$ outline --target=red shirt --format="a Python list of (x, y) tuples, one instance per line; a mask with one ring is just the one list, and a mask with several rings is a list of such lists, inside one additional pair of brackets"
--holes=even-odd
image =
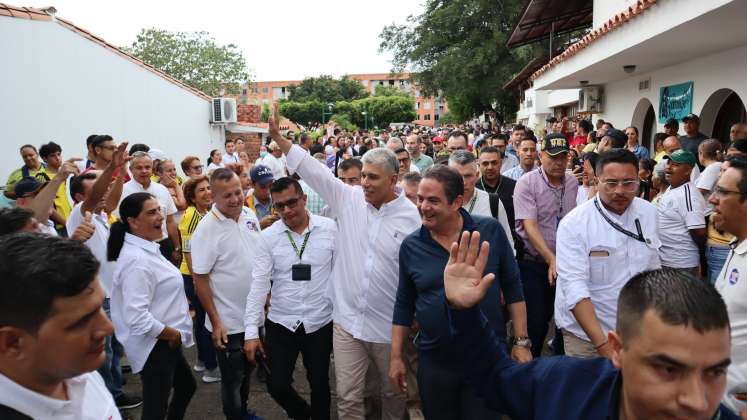
[(587, 136), (574, 136), (569, 142), (571, 148), (575, 148), (579, 145), (586, 145), (587, 143)]

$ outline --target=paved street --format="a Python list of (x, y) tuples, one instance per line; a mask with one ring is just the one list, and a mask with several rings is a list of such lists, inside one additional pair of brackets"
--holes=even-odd
[[(220, 383), (206, 384), (201, 381), (201, 373), (193, 372), (197, 383), (197, 391), (193, 398), (187, 411), (186, 420), (223, 419), (220, 398)], [(261, 417), (266, 420), (283, 420), (288, 418), (283, 410), (278, 406), (267, 392), (265, 384), (258, 381), (255, 373), (252, 377), (252, 382), (250, 396), (250, 406)], [(306, 400), (310, 402), (310, 390), (299, 355), (294, 377), (294, 385), (296, 389)], [(140, 394), (141, 386), (138, 375), (126, 374), (127, 382), (125, 388), (127, 392)], [(335, 407), (336, 401), (333, 367), (330, 367), (330, 378), (332, 390), (332, 419), (337, 419)], [(123, 419), (140, 420), (140, 408), (123, 411)], [(193, 366), (196, 356), (196, 347), (185, 349), (185, 355), (189, 363)]]

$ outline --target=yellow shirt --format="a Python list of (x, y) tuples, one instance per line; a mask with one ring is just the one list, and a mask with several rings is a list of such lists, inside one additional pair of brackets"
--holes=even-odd
[[(9, 176), (5, 186), (5, 190), (9, 192), (14, 192), (15, 184), (23, 178), (23, 174), (24, 166), (12, 172)], [(41, 164), (38, 170), (29, 170), (28, 176), (36, 177), (42, 182), (48, 181), (49, 177), (47, 174), (46, 168)], [(37, 174), (41, 174), (38, 178)]]
[(178, 227), (181, 237), (182, 259), (180, 267), (180, 272), (185, 275), (192, 275), (187, 264), (186, 254), (191, 253), (191, 247), (190, 243), (191, 237), (203, 216), (198, 212), (194, 206), (190, 206), (185, 210)]
[[(60, 185), (53, 203), (56, 210), (67, 220), (69, 217), (72, 210), (71, 204), (67, 197), (67, 188), (69, 180), (67, 180)], [(56, 177), (56, 174), (50, 173), (48, 169), (46, 174), (51, 178)], [(58, 229), (65, 226), (57, 225)]]
[(660, 161), (662, 157), (666, 155), (666, 151), (665, 150), (661, 150), (663, 151), (659, 151), (654, 157), (654, 160), (658, 162)]
[(708, 235), (707, 242), (709, 245), (721, 247), (727, 247), (734, 238), (734, 236), (726, 232), (722, 233), (718, 231), (715, 227), (712, 217), (709, 217), (708, 220), (707, 231)]

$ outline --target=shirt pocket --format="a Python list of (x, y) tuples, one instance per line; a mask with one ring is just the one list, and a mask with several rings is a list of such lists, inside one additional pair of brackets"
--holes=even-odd
[(589, 284), (590, 289), (598, 289), (607, 286), (606, 276), (611, 272), (612, 267), (610, 267), (611, 262), (612, 250), (602, 247), (594, 247), (589, 253), (589, 269), (590, 273)]

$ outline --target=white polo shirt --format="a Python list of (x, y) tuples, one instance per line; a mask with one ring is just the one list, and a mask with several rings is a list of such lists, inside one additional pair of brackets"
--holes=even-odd
[(690, 229), (705, 228), (705, 200), (691, 181), (676, 188), (668, 187), (658, 202), (657, 208), (659, 223), (659, 231), (662, 245), (659, 249), (662, 266), (676, 268), (693, 268), (699, 266), (699, 250), (697, 245), (693, 240), (689, 232)]
[[(168, 234), (166, 226), (166, 217), (177, 213), (177, 209), (173, 200), (167, 188), (158, 183), (151, 181), (148, 187), (145, 188), (133, 178), (124, 184), (122, 193), (119, 204), (129, 195), (139, 192), (145, 192), (149, 193), (155, 197), (159, 203), (164, 219), (162, 226), (162, 236), (161, 240), (168, 238)], [(119, 218), (118, 208), (115, 214)]]
[(141, 372), (162, 331), (167, 326), (175, 329), (180, 332), (184, 346), (189, 347), (194, 344), (193, 337), (192, 322), (184, 289), (184, 282), (180, 271), (161, 255), (158, 243), (146, 240), (126, 232), (124, 243), (115, 267), (111, 300), (111, 316), (117, 339), (122, 343), (134, 373)]
[[(473, 196), (471, 200), (465, 201), (462, 207), (464, 209), (469, 213), (475, 215), (489, 217), (493, 217), (490, 205), (490, 200), (489, 193), (475, 187)], [(515, 254), (515, 248), (506, 211), (500, 199), (498, 199), (498, 212), (497, 219), (507, 237), (508, 241)]]
[[(259, 243), (261, 239), (259, 222), (254, 212), (248, 208), (244, 207), (238, 221), (226, 217), (215, 206), (203, 217), (192, 236), (190, 243), (193, 273), (208, 275), (210, 288), (213, 295), (214, 305), (223, 325), (230, 335), (245, 332), (244, 317), (247, 299), (252, 281), (252, 271), (256, 264), (255, 260)], [(205, 327), (212, 332), (212, 326), (209, 317), (205, 317)]]
[[(272, 300), (268, 315), (268, 320), (282, 325), (289, 330), (294, 332), (303, 324), (306, 334), (313, 333), (332, 321), (332, 302), (329, 290), (335, 252), (336, 224), (332, 219), (310, 214), (309, 226), (300, 235), (290, 230), (282, 220), (277, 221), (261, 233), (262, 241), (256, 255), (251, 289), (247, 299), (245, 319), (246, 331), (245, 339), (258, 338), (257, 327), (261, 321), (268, 292), (272, 291)], [(311, 265), (311, 281), (292, 281), (292, 265), (300, 263)], [(300, 261), (288, 237), (289, 232), (299, 252), (303, 246), (305, 235), (309, 235)]]
[[(556, 256), (558, 274), (554, 307), (555, 325), (586, 341), (590, 341), (571, 311), (581, 299), (590, 298), (604, 335), (616, 327), (617, 301), (622, 287), (636, 274), (661, 267), (658, 252), (660, 244), (656, 208), (648, 202), (636, 197), (621, 216), (605, 209), (598, 195), (576, 207), (561, 220), (557, 233)], [(636, 219), (640, 222), (642, 233), (647, 242), (642, 242), (624, 234), (608, 223), (597, 208), (595, 201), (608, 218), (629, 232), (637, 234)]]
[(747, 406), (746, 402), (739, 401), (734, 397), (735, 389), (741, 388), (743, 393), (747, 382), (747, 239), (737, 245), (735, 241), (731, 245), (735, 247), (731, 250), (724, 266), (714, 285), (723, 298), (727, 308), (731, 327), (731, 353), (732, 363), (727, 370), (727, 386), (722, 402), (736, 413)]
[(120, 414), (112, 397), (100, 375), (94, 371), (71, 378), (64, 381), (69, 400), (60, 400), (46, 396), (26, 388), (14, 382), (0, 373), (0, 403), (20, 413), (28, 416), (36, 420), (121, 420)]
[[(114, 268), (115, 270), (115, 262), (107, 261), (107, 244), (109, 237), (109, 226), (107, 213), (92, 214), (92, 222), (95, 227), (94, 233), (85, 243), (100, 263), (99, 278), (107, 297), (111, 296)], [(82, 202), (76, 205), (72, 210), (67, 220), (66, 225), (67, 231), (72, 233), (85, 221), (85, 217), (82, 213)]]

